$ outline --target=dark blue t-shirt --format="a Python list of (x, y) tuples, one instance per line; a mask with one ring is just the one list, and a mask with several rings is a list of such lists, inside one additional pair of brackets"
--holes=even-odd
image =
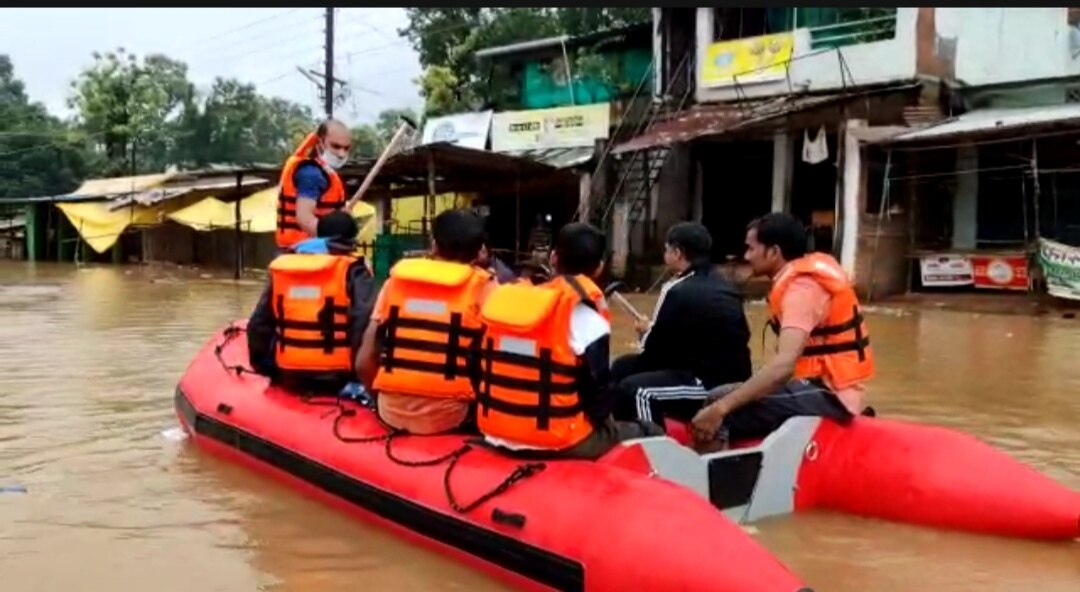
[(325, 193), (329, 186), (329, 184), (326, 173), (316, 163), (306, 162), (298, 166), (293, 175), (293, 181), (296, 188), (298, 199), (306, 199), (317, 200)]

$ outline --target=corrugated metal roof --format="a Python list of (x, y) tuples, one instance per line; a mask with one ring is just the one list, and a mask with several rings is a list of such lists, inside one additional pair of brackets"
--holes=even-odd
[(1025, 129), (1080, 124), (1080, 104), (1066, 104), (1057, 106), (1002, 109), (987, 109), (975, 110), (922, 129), (901, 134), (880, 142), (889, 144), (941, 140), (1006, 131), (1014, 132)]
[(125, 194), (143, 191), (150, 188), (159, 186), (178, 175), (177, 171), (164, 173), (123, 177), (90, 179), (85, 181), (74, 191), (70, 193), (74, 195), (85, 195), (108, 196)]
[(618, 146), (612, 150), (614, 154), (689, 141), (701, 137), (719, 135), (753, 124), (831, 103), (836, 103), (849, 99), (852, 95), (831, 94), (819, 96), (799, 97), (787, 97), (757, 101), (740, 104), (727, 104), (695, 107), (677, 114), (674, 118), (654, 124), (649, 131)]
[(500, 56), (517, 54), (559, 47), (565, 43), (569, 50), (592, 42), (630, 36), (635, 34), (652, 36), (652, 25), (650, 21), (608, 29), (604, 29), (581, 35), (575, 36), (563, 35), (520, 42), (506, 45), (483, 48), (474, 52), (474, 58), (483, 59)]
[[(166, 184), (130, 195), (126, 195), (114, 200), (110, 204), (110, 209), (115, 209), (135, 203), (142, 205), (152, 205), (194, 193), (198, 192), (222, 189), (226, 190), (235, 188), (237, 184), (236, 176), (222, 176)], [(252, 176), (244, 176), (241, 180), (241, 187), (248, 188), (268, 184), (271, 182), (263, 178)]]
[(593, 157), (594, 151), (593, 147), (558, 148), (519, 150), (505, 152), (505, 154), (534, 161), (560, 169), (575, 167), (589, 162)]
[(903, 82), (860, 91), (804, 96), (790, 96), (746, 102), (739, 104), (697, 105), (676, 114), (670, 119), (653, 124), (645, 133), (615, 147), (611, 152), (615, 154), (684, 142), (703, 137), (719, 135), (743, 129), (778, 118), (809, 110), (866, 98), (870, 96), (900, 91), (908, 91), (918, 87), (917, 83)]

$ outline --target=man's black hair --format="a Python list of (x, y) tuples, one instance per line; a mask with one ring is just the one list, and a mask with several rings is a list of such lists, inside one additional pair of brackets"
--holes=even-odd
[(789, 214), (778, 212), (773, 212), (757, 218), (748, 225), (748, 230), (755, 229), (757, 241), (767, 247), (778, 246), (785, 261), (791, 261), (806, 255), (808, 239), (806, 229), (800, 221)]
[(340, 242), (350, 242), (355, 240), (359, 232), (359, 227), (355, 219), (348, 213), (344, 211), (338, 210), (329, 213), (319, 218), (317, 222), (316, 234), (318, 238), (324, 238)]
[(580, 222), (564, 225), (557, 234), (554, 243), (554, 248), (557, 258), (557, 274), (576, 275), (581, 274), (590, 276), (595, 273), (603, 261), (605, 255), (606, 243), (604, 234), (597, 228), (587, 223)]
[(436, 250), (440, 258), (462, 263), (472, 263), (477, 257), (486, 237), (483, 219), (470, 209), (451, 209), (443, 212), (436, 216), (432, 225), (432, 232)]
[(675, 224), (669, 228), (666, 238), (666, 243), (673, 248), (678, 249), (693, 266), (704, 265), (711, 263), (712, 239), (710, 234), (705, 226), (697, 222), (688, 221)]

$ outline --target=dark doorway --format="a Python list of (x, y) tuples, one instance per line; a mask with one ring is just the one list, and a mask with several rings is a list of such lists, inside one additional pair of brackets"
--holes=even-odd
[(702, 221), (713, 237), (713, 262), (723, 262), (732, 258), (740, 260), (745, 252), (745, 234), (747, 225), (755, 218), (771, 211), (773, 146), (773, 141), (739, 141), (720, 143), (702, 143), (695, 147), (695, 156), (701, 164), (702, 174)]
[[(801, 221), (807, 227), (812, 238), (811, 250), (822, 252), (832, 252), (836, 225), (835, 219), (837, 190), (837, 134), (829, 130), (826, 134), (828, 153), (828, 157), (822, 161), (814, 164), (806, 162), (803, 157), (805, 134), (799, 135), (793, 145), (794, 152), (792, 156), (794, 160), (792, 175), (790, 213)], [(817, 138), (818, 130), (811, 129), (808, 133), (812, 139)]]

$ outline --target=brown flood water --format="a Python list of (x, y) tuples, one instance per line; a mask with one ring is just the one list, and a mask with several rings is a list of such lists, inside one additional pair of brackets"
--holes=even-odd
[[(178, 377), (209, 334), (229, 320), (247, 315), (261, 284), (208, 279), (187, 272), (108, 267), (85, 268), (0, 262), (0, 486), (22, 484), (27, 493), (0, 493), (0, 570), (4, 591), (112, 590), (199, 591), (505, 590), (504, 586), (300, 495), (277, 483), (198, 452), (188, 444), (167, 439), (162, 432), (175, 427), (171, 396)], [(870, 320), (880, 364), (870, 398), (881, 414), (953, 426), (990, 441), (1076, 490), (1080, 483), (1080, 323), (1073, 321), (933, 312), (875, 315)], [(1080, 589), (1080, 543), (1054, 545), (971, 536), (822, 513), (776, 519), (758, 525), (756, 537), (818, 592), (933, 590), (937, 592), (1075, 592)], [(631, 335), (624, 319), (616, 340), (626, 348)], [(748, 307), (758, 336), (762, 308)], [(754, 337), (755, 356), (760, 357), (761, 339)]]

